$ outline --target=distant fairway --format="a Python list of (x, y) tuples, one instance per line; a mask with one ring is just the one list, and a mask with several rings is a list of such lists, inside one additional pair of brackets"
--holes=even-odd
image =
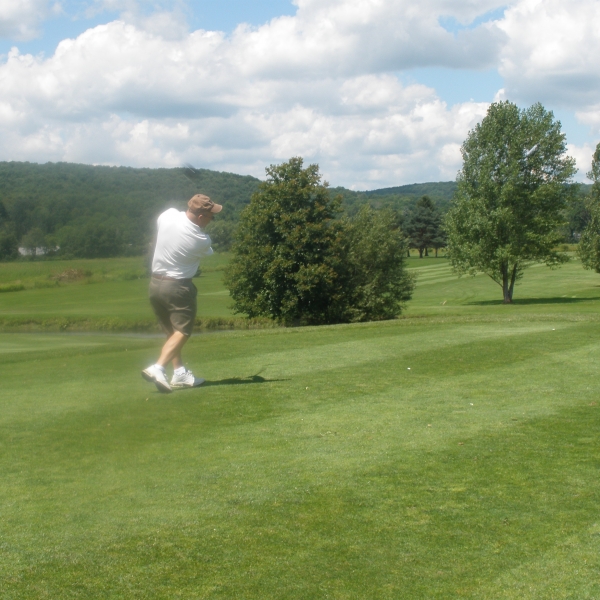
[[(130, 258), (0, 264), (0, 287), (22, 283), (27, 288), (22, 291), (0, 293), (0, 328), (56, 329), (56, 322), (67, 321), (65, 329), (82, 330), (109, 330), (126, 331), (132, 329), (158, 331), (147, 298), (148, 280), (143, 258)], [(600, 299), (600, 275), (583, 270), (579, 261), (573, 260), (555, 271), (541, 265), (536, 265), (526, 270), (524, 279), (515, 287), (515, 305), (508, 309), (501, 305), (501, 288), (484, 275), (457, 278), (446, 259), (412, 258), (407, 261), (409, 269), (417, 274), (417, 289), (404, 315), (474, 316), (571, 313), (597, 313)], [(198, 289), (198, 319), (235, 319), (228, 293), (222, 284), (223, 270), (229, 256), (216, 254), (202, 262), (202, 275), (194, 281)], [(57, 282), (50, 278), (71, 269), (91, 274), (73, 282)]]
[[(35, 329), (51, 329), (67, 320), (72, 324), (68, 329), (83, 330), (158, 330), (155, 319), (147, 299), (148, 279), (143, 258), (135, 258), (19, 263), (7, 263), (0, 265), (0, 287), (21, 283), (27, 288), (21, 291), (0, 293), (0, 327), (27, 327)], [(223, 255), (215, 255), (203, 260), (201, 276), (194, 280), (197, 287), (201, 319), (233, 318), (229, 306), (229, 295), (222, 283), (223, 269), (226, 259)], [(84, 275), (73, 281), (55, 281), (56, 277), (76, 270)]]
[[(0, 333), (1, 392), (0, 397), (0, 598), (267, 599), (600, 599), (599, 443), (600, 409), (600, 276), (583, 270), (576, 260), (556, 271), (532, 267), (515, 291), (515, 306), (502, 306), (500, 288), (486, 277), (456, 279), (443, 259), (410, 259), (419, 270), (419, 284), (404, 318), (395, 321), (329, 327), (222, 332), (194, 336), (185, 350), (190, 368), (207, 379), (205, 387), (162, 396), (140, 378), (139, 370), (155, 357), (161, 338), (137, 335)], [(0, 293), (0, 314), (68, 314), (67, 304), (84, 298), (64, 291), (115, 299), (96, 302), (88, 295), (89, 311), (135, 321), (144, 308), (146, 280), (121, 280)], [(207, 310), (228, 311), (217, 271), (197, 281)]]

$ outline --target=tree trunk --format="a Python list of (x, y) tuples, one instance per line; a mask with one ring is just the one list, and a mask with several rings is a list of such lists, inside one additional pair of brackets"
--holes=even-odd
[(419, 258), (423, 258), (423, 248), (420, 247), (418, 250), (419, 250)]
[(502, 279), (503, 301), (504, 304), (508, 304), (512, 303), (512, 295), (509, 290), (509, 272), (507, 263), (503, 263), (501, 266)]
[(410, 258), (411, 254), (410, 253), (410, 248), (408, 248), (407, 251), (407, 258)]
[(517, 271), (518, 269), (518, 265), (516, 262), (512, 270), (510, 284), (508, 292), (509, 292), (510, 302), (512, 303), (513, 294)]
[(518, 269), (518, 263), (515, 263), (512, 269), (513, 270), (509, 270), (508, 262), (502, 265), (502, 276), (503, 286), (502, 284), (504, 298), (503, 303), (506, 304), (512, 303), (515, 282)]
[(435, 258), (439, 257), (438, 256), (438, 249), (439, 248), (435, 247)]
[(426, 246), (425, 251), (425, 256), (427, 257), (429, 256), (428, 252), (428, 248)]

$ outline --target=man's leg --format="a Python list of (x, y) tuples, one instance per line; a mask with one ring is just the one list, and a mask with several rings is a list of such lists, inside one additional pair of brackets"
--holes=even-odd
[(168, 338), (161, 351), (161, 355), (155, 364), (142, 371), (142, 377), (150, 382), (154, 382), (160, 392), (166, 393), (171, 392), (171, 387), (166, 376), (165, 368), (168, 363), (172, 361), (175, 369), (183, 365), (181, 358), (181, 349), (190, 337), (178, 331), (174, 331)]
[[(143, 371), (142, 376), (148, 381), (153, 381), (161, 392), (171, 392), (171, 385), (178, 387), (195, 387), (202, 384), (205, 380), (196, 378), (184, 368), (181, 356), (181, 350), (191, 335), (194, 323), (196, 311), (196, 289), (191, 281), (175, 282), (161, 280), (157, 283), (153, 278), (150, 288), (150, 300), (158, 319), (168, 336), (157, 362)], [(165, 367), (172, 361), (175, 372), (170, 385), (166, 377)]]
[(181, 350), (190, 337), (178, 331), (175, 331), (167, 340), (162, 349), (161, 354), (156, 364), (157, 364), (165, 368), (171, 360), (175, 369), (183, 366), (181, 358)]

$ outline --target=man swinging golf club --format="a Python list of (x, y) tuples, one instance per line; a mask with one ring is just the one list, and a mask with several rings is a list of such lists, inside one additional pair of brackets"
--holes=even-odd
[[(215, 214), (222, 210), (222, 206), (213, 202), (208, 196), (196, 194), (189, 200), (187, 211), (183, 212), (172, 208), (162, 213), (158, 218), (158, 234), (152, 264), (152, 274), (149, 291), (150, 302), (160, 324), (167, 336), (167, 340), (156, 363), (143, 370), (142, 377), (146, 380), (155, 384), (160, 392), (169, 393), (175, 388), (197, 387), (206, 380), (194, 376), (192, 372), (186, 369), (181, 359), (181, 350), (192, 333), (197, 309), (197, 290), (192, 280), (198, 268), (201, 257), (212, 254), (211, 239), (203, 230), (211, 222)], [(170, 383), (167, 378), (165, 368), (172, 361), (174, 372)]]

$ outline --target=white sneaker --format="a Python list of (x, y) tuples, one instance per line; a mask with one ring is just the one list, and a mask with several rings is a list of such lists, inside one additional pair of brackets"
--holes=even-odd
[(197, 387), (201, 385), (206, 381), (202, 378), (196, 378), (191, 371), (187, 370), (185, 373), (180, 375), (174, 374), (169, 385), (174, 388)]
[(165, 372), (153, 365), (146, 369), (141, 372), (142, 377), (147, 381), (151, 382), (155, 384), (159, 392), (164, 393), (168, 393), (172, 392), (171, 386), (167, 380)]

